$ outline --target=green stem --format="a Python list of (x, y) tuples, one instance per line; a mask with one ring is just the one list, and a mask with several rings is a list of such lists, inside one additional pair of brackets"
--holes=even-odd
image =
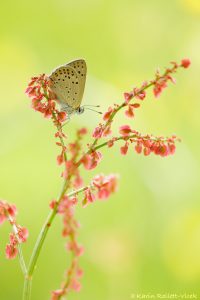
[[(39, 235), (32, 253), (27, 272), (25, 278), (24, 285), (24, 289), (23, 300), (28, 300), (30, 299), (31, 287), (32, 278), (36, 265), (39, 256), (45, 239), (47, 235), (49, 228), (50, 228), (55, 216), (56, 215), (58, 206), (62, 199), (65, 194), (68, 187), (68, 183), (69, 182), (65, 181), (57, 201), (53, 209), (47, 218), (46, 222), (45, 222)], [(81, 188), (78, 190), (70, 192), (72, 193), (67, 194), (68, 197), (72, 197), (72, 196), (80, 193), (88, 189), (88, 186)]]
[(32, 279), (27, 277), (26, 275), (25, 277), (24, 284), (23, 299), (24, 300), (30, 300), (31, 294)]

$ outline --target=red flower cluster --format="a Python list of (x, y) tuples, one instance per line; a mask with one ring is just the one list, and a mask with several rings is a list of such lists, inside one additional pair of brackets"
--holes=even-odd
[(111, 123), (109, 124), (110, 125), (105, 127), (104, 125), (100, 123), (95, 129), (94, 128), (93, 134), (92, 136), (97, 139), (100, 139), (102, 137), (106, 137), (110, 135), (112, 133), (111, 128)]
[(129, 104), (129, 103), (134, 97), (139, 100), (144, 100), (146, 96), (146, 94), (145, 90), (148, 85), (147, 81), (146, 83), (145, 81), (140, 88), (135, 87), (132, 91), (129, 92), (125, 92), (124, 95), (125, 103), (128, 104)]
[[(81, 129), (77, 131), (76, 138), (76, 139), (73, 143), (69, 143), (67, 148), (67, 152), (63, 150), (63, 146), (62, 149), (61, 155), (62, 157), (62, 161), (64, 161), (65, 159), (65, 168), (63, 174), (62, 172), (62, 176), (66, 179), (70, 178), (71, 180), (71, 185), (75, 188), (82, 186), (83, 182), (83, 180), (81, 176), (80, 177), (80, 172), (78, 168), (76, 167), (76, 163), (79, 156), (81, 150), (82, 144), (81, 144), (83, 136), (86, 135), (87, 131), (87, 129), (85, 128), (81, 128)], [(66, 160), (64, 154), (67, 154), (65, 153), (70, 154), (70, 159)], [(72, 178), (73, 176), (73, 180), (72, 182)]]
[(72, 263), (69, 269), (66, 274), (66, 277), (70, 279), (69, 280), (67, 284), (63, 283), (61, 288), (56, 290), (52, 291), (51, 298), (51, 300), (57, 300), (61, 299), (62, 296), (66, 296), (70, 291), (71, 290), (78, 291), (76, 292), (80, 291), (81, 286), (79, 280), (80, 276), (81, 278), (83, 274), (83, 271), (78, 267), (76, 259), (73, 259)]
[(178, 66), (175, 62), (174, 65), (171, 69), (167, 69), (164, 75), (162, 76), (161, 77), (160, 73), (158, 69), (156, 73), (156, 78), (153, 82), (154, 88), (153, 87), (153, 92), (155, 97), (158, 98), (164, 89), (168, 87), (167, 82), (170, 81), (173, 83), (175, 83), (175, 80), (170, 74), (174, 73), (178, 67)]
[(87, 154), (82, 157), (81, 161), (85, 168), (85, 169), (90, 170), (96, 168), (97, 164), (98, 165), (102, 158), (102, 156), (101, 152), (97, 151), (92, 151), (91, 153)]
[(7, 220), (8, 218), (8, 216), (10, 216), (14, 218), (16, 216), (17, 212), (16, 206), (14, 204), (10, 204), (3, 200), (0, 200), (0, 224), (1, 224)]
[(51, 91), (50, 86), (49, 78), (44, 74), (40, 75), (41, 76), (31, 78), (31, 79), (25, 92), (31, 100), (32, 102), (32, 108), (37, 111), (43, 114), (45, 118), (53, 118), (57, 125), (61, 125), (66, 119), (66, 113), (58, 110), (56, 108), (56, 95)]
[[(80, 268), (78, 264), (78, 257), (83, 254), (83, 247), (78, 244), (77, 239), (77, 231), (79, 227), (78, 223), (74, 217), (74, 208), (78, 201), (77, 195), (70, 196), (65, 195), (62, 199), (57, 208), (57, 213), (62, 215), (63, 221), (63, 229), (62, 236), (69, 239), (66, 245), (66, 249), (72, 252), (73, 256), (72, 264), (67, 272), (66, 277), (69, 279), (66, 286), (66, 279), (63, 283), (61, 289), (56, 290), (52, 292), (51, 300), (55, 300), (62, 296), (67, 295), (71, 288), (79, 292), (81, 286), (79, 280), (82, 274), (82, 270)], [(84, 197), (82, 203), (85, 207), (89, 202), (92, 202), (96, 199), (107, 199), (110, 195), (110, 194), (115, 192), (117, 187), (117, 176), (112, 174), (107, 176), (101, 175), (96, 176), (92, 179), (90, 187), (85, 188)], [(50, 205), (53, 210), (57, 204), (55, 200), (53, 200)]]
[(158, 70), (156, 73), (156, 79), (153, 81), (152, 82), (154, 86), (153, 91), (154, 95), (156, 98), (159, 97), (162, 92), (167, 86), (167, 82), (170, 81), (173, 83), (175, 83), (176, 82), (174, 78), (170, 75), (176, 72), (179, 67), (187, 68), (189, 67), (191, 63), (189, 59), (183, 59), (179, 65), (175, 62), (172, 62), (173, 67), (171, 68), (167, 68), (164, 74), (165, 75), (160, 75), (160, 73)]
[(86, 190), (85, 193), (82, 203), (85, 206), (90, 203), (95, 201), (97, 199), (104, 200), (102, 199), (107, 199), (112, 193), (116, 192), (117, 186), (117, 177), (115, 174), (111, 174), (106, 176), (102, 174), (98, 175), (97, 175), (92, 179), (91, 183), (91, 187)]
[(143, 152), (144, 155), (147, 156), (151, 153), (164, 157), (170, 155), (174, 154), (176, 149), (175, 142), (180, 140), (174, 134), (173, 136), (169, 138), (159, 137), (155, 137), (151, 135), (147, 135), (143, 136), (138, 132), (134, 130), (131, 129), (129, 125), (125, 125), (120, 127), (119, 131), (122, 137), (121, 139), (125, 140), (125, 144), (120, 149), (122, 155), (126, 155), (130, 144), (135, 143), (135, 148), (134, 146), (135, 152), (139, 154)]
[(16, 257), (18, 251), (17, 247), (19, 243), (23, 243), (27, 240), (28, 236), (28, 230), (24, 227), (22, 227), (16, 223), (15, 217), (17, 213), (16, 206), (12, 204), (13, 205), (8, 204), (5, 200), (0, 200), (0, 224), (1, 224), (6, 220), (8, 220), (13, 227), (14, 233), (10, 233), (10, 243), (6, 245), (6, 256), (8, 259), (12, 259)]
[[(83, 247), (78, 244), (77, 239), (77, 230), (79, 226), (78, 222), (74, 219), (74, 207), (78, 202), (77, 196), (70, 197), (64, 196), (57, 209), (57, 212), (62, 215), (63, 223), (63, 229), (62, 233), (63, 237), (67, 238), (69, 239), (66, 245), (66, 249), (73, 253), (73, 259), (70, 267), (66, 274), (66, 278), (69, 278), (67, 286), (65, 285), (66, 279), (63, 283), (61, 289), (53, 291), (52, 294), (51, 300), (60, 299), (59, 297), (64, 296), (62, 295), (67, 295), (70, 289), (79, 290), (81, 285), (80, 286), (79, 278), (82, 271), (79, 266), (77, 258), (83, 254)], [(50, 205), (53, 210), (56, 204), (56, 201), (52, 201)]]

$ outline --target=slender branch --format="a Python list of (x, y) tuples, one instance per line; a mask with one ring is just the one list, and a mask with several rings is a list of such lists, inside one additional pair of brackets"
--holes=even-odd
[[(122, 136), (116, 137), (114, 138), (114, 142), (121, 140), (127, 140), (135, 138), (141, 138), (143, 140), (160, 141), (164, 142), (169, 140), (167, 139), (169, 138), (165, 138), (153, 137), (154, 136), (150, 137), (144, 136), (140, 135), (142, 136), (135, 134), (131, 134), (133, 135), (126, 136)], [(94, 147), (92, 151), (95, 151), (103, 147), (108, 145), (108, 143), (110, 140), (107, 141), (101, 144), (96, 146), (97, 147)], [(89, 154), (91, 151), (90, 149), (87, 153)]]
[[(40, 252), (49, 229), (51, 226), (55, 216), (56, 215), (58, 206), (62, 199), (65, 194), (68, 187), (68, 182), (69, 181), (65, 180), (59, 196), (53, 209), (47, 218), (46, 222), (45, 222), (39, 235), (32, 253), (27, 272), (25, 277), (24, 290), (24, 300), (28, 300), (30, 298), (31, 286), (32, 276), (34, 272), (35, 268)], [(88, 185), (77, 190), (71, 192), (67, 194), (68, 197), (72, 197), (72, 196), (80, 193), (88, 189)]]
[[(97, 137), (93, 142), (89, 149), (79, 160), (76, 164), (77, 167), (79, 167), (84, 156), (91, 153), (92, 151), (96, 150), (106, 145), (107, 143), (108, 142), (103, 143), (99, 148), (99, 146), (95, 147), (99, 140)], [(127, 104), (128, 103), (124, 102), (116, 108), (110, 116), (108, 120), (107, 121), (104, 126), (104, 131), (107, 128), (112, 121), (115, 115), (123, 108), (127, 106)], [(149, 88), (150, 87), (154, 85), (154, 81), (151, 81), (151, 82), (140, 89), (133, 95), (133, 99), (134, 98), (142, 92)], [(167, 69), (163, 75), (158, 78), (160, 79), (165, 78), (165, 77), (168, 72)], [(119, 138), (116, 140), (122, 139), (124, 138)]]
[[(55, 112), (52, 112), (52, 118), (56, 126), (58, 131), (62, 133), (62, 126), (57, 124), (57, 122)], [(59, 135), (59, 138), (63, 149), (65, 149), (65, 145), (63, 137)], [(67, 161), (67, 155), (65, 150), (63, 154), (64, 156), (64, 160)]]

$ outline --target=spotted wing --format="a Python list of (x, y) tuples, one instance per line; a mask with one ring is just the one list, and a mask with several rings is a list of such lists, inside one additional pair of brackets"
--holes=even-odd
[(65, 104), (71, 108), (73, 110), (80, 106), (79, 87), (79, 77), (77, 71), (72, 67), (68, 65), (64, 66), (62, 66), (58, 68), (54, 71), (52, 73), (49, 77), (51, 81), (51, 88), (54, 93), (55, 93), (58, 100), (64, 108)]
[(81, 59), (77, 59), (67, 64), (66, 66), (70, 66), (71, 67), (77, 72), (79, 84), (79, 97), (78, 95), (79, 101), (79, 107), (80, 105), (82, 100), (85, 87), (86, 77), (87, 72), (87, 68), (85, 60)]

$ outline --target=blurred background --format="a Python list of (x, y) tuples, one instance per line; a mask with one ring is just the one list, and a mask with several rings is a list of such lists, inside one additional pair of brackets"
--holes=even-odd
[[(200, 156), (199, 129), (200, 19), (200, 0), (163, 1), (153, 0), (107, 0), (68, 0), (20, 1), (5, 1), (1, 4), (0, 21), (0, 80), (1, 84), (0, 135), (0, 197), (16, 204), (19, 212), (17, 221), (29, 229), (30, 235), (28, 242), (23, 246), (26, 260), (28, 260), (36, 238), (49, 210), (49, 202), (58, 195), (61, 186), (60, 169), (56, 164), (58, 149), (55, 145), (54, 130), (52, 124), (30, 108), (30, 102), (24, 92), (30, 77), (43, 73), (49, 74), (55, 67), (78, 57), (85, 58), (88, 66), (88, 74), (83, 104), (100, 104), (103, 112), (114, 102), (118, 103), (122, 100), (124, 91), (128, 91), (145, 80), (153, 78), (156, 68), (169, 66), (169, 61), (178, 61), (188, 56), (193, 63), (188, 70), (182, 69), (175, 75), (178, 85), (167, 88), (158, 100), (153, 99), (151, 90), (141, 109), (137, 110), (135, 120), (127, 120), (122, 112), (116, 119), (115, 128), (128, 123), (137, 130), (146, 133), (170, 135), (176, 133), (182, 140), (174, 156), (165, 158), (154, 156), (147, 157), (136, 155), (130, 147), (128, 156), (122, 157), (119, 150), (120, 143), (110, 150), (103, 149), (104, 161), (93, 171), (84, 173), (86, 183), (95, 174), (102, 172), (106, 174), (113, 173), (120, 173), (120, 183), (118, 192), (107, 201), (98, 201), (84, 209), (80, 206), (75, 213), (81, 224), (79, 242), (85, 246), (85, 254), (80, 258), (80, 263), (84, 270), (81, 293), (71, 293), (68, 299), (129, 300), (137, 293), (195, 293), (200, 294), (200, 201), (199, 168)], [(62, 225), (59, 216), (53, 224), (40, 257), (33, 281), (32, 300), (45, 300), (50, 298), (50, 291), (59, 287), (63, 274), (69, 263), (69, 256), (65, 250), (65, 242), (61, 236)], [(1, 241), (0, 246), (0, 300), (21, 300), (23, 279), (17, 260), (9, 261), (4, 258), (4, 250), (11, 227), (6, 224), (0, 228)], [(90, 111), (80, 116), (75, 116), (65, 128), (69, 140), (73, 140), (75, 130), (83, 126), (88, 127), (90, 131), (100, 122), (100, 116)]]

